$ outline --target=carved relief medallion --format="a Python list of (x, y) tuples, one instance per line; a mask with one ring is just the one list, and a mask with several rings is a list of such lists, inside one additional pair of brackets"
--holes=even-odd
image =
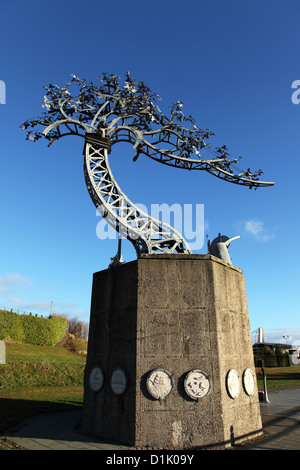
[(90, 387), (93, 391), (98, 392), (102, 389), (104, 381), (104, 377), (102, 368), (96, 366), (92, 368), (89, 378), (89, 381)]
[(234, 399), (237, 398), (240, 392), (240, 381), (239, 376), (236, 370), (232, 369), (228, 372), (228, 373), (226, 377), (226, 384), (228, 393), (230, 397)]
[(186, 377), (184, 381), (184, 387), (185, 391), (190, 398), (197, 400), (203, 398), (209, 394), (211, 388), (211, 384), (209, 376), (205, 373), (198, 369), (196, 369), (189, 372)]
[(116, 368), (113, 372), (111, 378), (111, 387), (113, 392), (117, 395), (121, 395), (126, 391), (127, 385), (127, 377), (125, 371), (121, 368)]
[(170, 394), (173, 389), (174, 385), (174, 380), (172, 374), (168, 371), (164, 369), (154, 369), (149, 375), (146, 382), (146, 386), (149, 393), (153, 398), (160, 400), (166, 398)]
[(247, 368), (243, 373), (243, 383), (244, 389), (247, 395), (251, 396), (254, 394), (255, 390), (255, 377), (253, 372), (251, 369)]

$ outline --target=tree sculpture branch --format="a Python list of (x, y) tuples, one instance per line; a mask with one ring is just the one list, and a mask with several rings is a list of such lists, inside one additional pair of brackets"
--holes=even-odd
[(120, 77), (103, 73), (100, 84), (96, 85), (73, 75), (71, 81), (63, 87), (51, 84), (45, 88), (46, 92), (43, 105), (46, 109), (42, 117), (28, 120), (22, 124), (23, 129), (27, 129), (27, 139), (35, 141), (44, 136), (49, 142), (49, 147), (57, 140), (66, 135), (76, 135), (85, 137), (86, 133), (104, 133), (110, 140), (111, 145), (117, 142), (124, 141), (131, 142), (136, 152), (133, 158), (135, 160), (142, 154), (168, 165), (189, 169), (205, 170), (218, 177), (233, 183), (246, 185), (250, 187), (268, 186), (274, 184), (258, 181), (263, 172), (260, 170), (252, 172), (248, 168), (245, 172), (235, 166), (241, 157), (230, 159), (226, 145), (212, 149), (208, 141), (214, 133), (210, 130), (197, 127), (193, 118), (184, 115), (182, 102), (178, 101), (171, 106), (170, 118), (166, 117), (156, 103), (162, 99), (142, 82), (135, 81), (127, 72), (124, 87), (120, 86)]
[(27, 132), (27, 139), (36, 141), (44, 136), (49, 142), (49, 146), (65, 135), (82, 136), (85, 140), (85, 150), (84, 171), (87, 188), (95, 205), (106, 220), (124, 237), (128, 238), (133, 244), (138, 255), (142, 253), (191, 253), (188, 243), (173, 227), (146, 214), (130, 201), (117, 184), (111, 171), (108, 159), (110, 148), (116, 143), (123, 141), (131, 143), (135, 151), (134, 162), (141, 153), (164, 164), (190, 170), (204, 170), (219, 178), (232, 183), (245, 185), (250, 187), (269, 186), (274, 183), (260, 182), (261, 170), (255, 172), (239, 170), (235, 165), (240, 158), (230, 159), (226, 146), (211, 149), (208, 140), (214, 134), (210, 130), (197, 127), (193, 118), (184, 115), (181, 101), (172, 104), (169, 119), (165, 116), (157, 104), (161, 98), (142, 82), (137, 82), (127, 73), (124, 86), (120, 86), (120, 76), (103, 74), (98, 85), (88, 82), (73, 75), (71, 81), (63, 87), (51, 84), (47, 87), (43, 105), (46, 109), (42, 117), (28, 120), (21, 125)]

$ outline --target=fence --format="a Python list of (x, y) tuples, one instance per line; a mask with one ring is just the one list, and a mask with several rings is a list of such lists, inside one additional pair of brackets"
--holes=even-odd
[(31, 315), (43, 317), (43, 315), (39, 315), (32, 312), (29, 312), (24, 310), (16, 309), (4, 306), (0, 306), (0, 310), (5, 311), (16, 313), (20, 315)]

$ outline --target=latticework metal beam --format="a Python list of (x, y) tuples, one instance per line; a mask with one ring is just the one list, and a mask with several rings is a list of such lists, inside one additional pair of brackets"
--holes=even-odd
[(152, 217), (144, 212), (133, 203), (123, 192), (113, 177), (108, 160), (108, 149), (107, 140), (100, 136), (97, 139), (95, 134), (87, 134), (86, 138), (85, 149), (84, 171), (86, 183), (89, 193), (95, 205), (102, 216), (125, 238), (129, 239), (133, 244), (138, 256), (142, 253), (161, 253), (166, 252), (191, 253), (189, 246), (182, 236), (171, 226)]

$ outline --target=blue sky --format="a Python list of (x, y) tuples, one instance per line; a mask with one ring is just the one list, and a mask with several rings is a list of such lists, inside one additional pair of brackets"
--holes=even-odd
[[(1, 5), (1, 46), (0, 79), (6, 84), (6, 104), (0, 104), (1, 210), (0, 305), (45, 315), (52, 311), (89, 321), (92, 274), (107, 267), (117, 248), (117, 240), (99, 240), (95, 234), (99, 218), (86, 189), (83, 174), (82, 139), (68, 137), (57, 142), (49, 149), (46, 141), (28, 142), (19, 124), (42, 113), (43, 87), (52, 82), (62, 86), (69, 81), (71, 73), (95, 82), (104, 71), (124, 76), (128, 70), (136, 80), (141, 80), (162, 97), (161, 107), (168, 114), (168, 106), (179, 100), (184, 103), (184, 113), (193, 115), (198, 126), (214, 130), (216, 145), (226, 145), (232, 156), (243, 156), (241, 168), (263, 169), (263, 180), (275, 181), (275, 187), (253, 190), (223, 182), (204, 172), (188, 172), (163, 166), (144, 157), (133, 163), (131, 147), (123, 145), (112, 152), (112, 168), (120, 185), (133, 201), (146, 204), (157, 203), (204, 204), (205, 230), (212, 240), (220, 232), (229, 236), (241, 235), (240, 239), (232, 243), (230, 250), (233, 263), (242, 269), (245, 276), (251, 332), (262, 326), (268, 341), (281, 341), (283, 335), (289, 335), (289, 342), (300, 342), (299, 295), (299, 202), (300, 106), (292, 102), (292, 82), (300, 80), (299, 49), (300, 32), (299, 27), (300, 4), (296, 0), (282, 1), (240, 0), (132, 1), (105, 2), (101, 0), (36, 2), (11, 1)], [(124, 261), (134, 260), (135, 255), (129, 243), (123, 242)], [(197, 253), (207, 253), (206, 244)]]

